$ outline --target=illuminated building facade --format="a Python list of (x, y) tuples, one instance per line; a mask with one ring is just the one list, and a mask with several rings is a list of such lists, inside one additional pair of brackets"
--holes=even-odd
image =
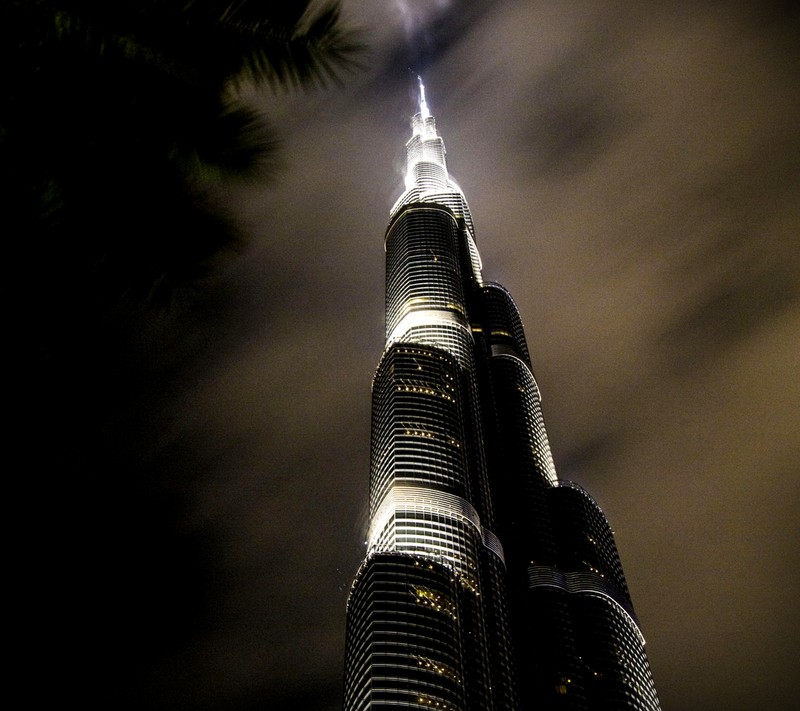
[(447, 171), (443, 140), (438, 134), (420, 82), (420, 111), (412, 118), (412, 136), (407, 144), (406, 189), (392, 209), (386, 236), (386, 346), (373, 382), (368, 548), (348, 600), (344, 711), (375, 709), (437, 709), (441, 711), (505, 711), (517, 709), (630, 709), (654, 711), (660, 708), (611, 530), (600, 508), (581, 487), (557, 479), (543, 420), (539, 393), (518, 311), (509, 293), (498, 284), (484, 282), (469, 209), (462, 192)]

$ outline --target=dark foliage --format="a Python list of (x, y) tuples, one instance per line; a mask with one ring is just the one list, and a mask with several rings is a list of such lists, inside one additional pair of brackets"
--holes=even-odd
[[(21, 665), (48, 683), (26, 689), (28, 703), (49, 693), (83, 708), (178, 708), (181, 704), (164, 691), (171, 685), (153, 681), (159, 658), (178, 652), (208, 625), (211, 603), (207, 561), (214, 543), (181, 527), (185, 484), (197, 475), (189, 453), (158, 435), (170, 427), (164, 392), (180, 363), (174, 303), (213, 271), (220, 258), (239, 238), (214, 193), (226, 181), (268, 176), (277, 141), (263, 118), (236, 101), (235, 88), (244, 81), (290, 90), (338, 81), (341, 71), (351, 68), (358, 43), (341, 26), (336, 2), (310, 13), (310, 0), (277, 3), (250, 0), (6, 0), (0, 5), (0, 66), (4, 67), (0, 111), (0, 203), (4, 259), (0, 284), (6, 340), (3, 358), (9, 419), (5, 432), (7, 459), (15, 468), (9, 493), (26, 524), (12, 560), (17, 605), (24, 623), (17, 650)], [(194, 309), (203, 306), (203, 291), (195, 289)]]

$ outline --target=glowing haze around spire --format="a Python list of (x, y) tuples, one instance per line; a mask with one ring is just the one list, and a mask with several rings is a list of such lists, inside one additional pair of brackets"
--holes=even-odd
[(426, 101), (425, 94), (425, 89), (424, 84), (420, 76), (418, 74), (418, 78), (420, 93), (420, 97), (419, 101), (420, 105), (420, 114), (423, 119), (427, 119), (431, 115)]

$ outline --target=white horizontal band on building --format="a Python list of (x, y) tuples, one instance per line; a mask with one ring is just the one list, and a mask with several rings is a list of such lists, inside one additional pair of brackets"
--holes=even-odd
[(564, 572), (554, 566), (529, 566), (528, 571), (529, 586), (533, 588), (538, 587), (552, 587), (564, 590), (570, 593), (586, 593), (604, 598), (612, 602), (627, 619), (637, 635), (642, 645), (645, 645), (645, 640), (629, 603), (624, 597), (609, 581), (595, 573), (589, 572)]
[(376, 545), (383, 531), (393, 517), (400, 513), (428, 513), (446, 517), (471, 525), (478, 532), (485, 547), (493, 553), (505, 564), (502, 545), (494, 533), (482, 527), (478, 513), (468, 501), (456, 495), (429, 488), (395, 485), (389, 489), (372, 517), (367, 539), (369, 549)]
[(407, 313), (397, 324), (387, 339), (387, 347), (393, 343), (402, 340), (404, 335), (412, 328), (423, 326), (430, 326), (444, 323), (461, 327), (472, 339), (472, 332), (464, 317), (452, 311), (440, 309), (422, 309)]

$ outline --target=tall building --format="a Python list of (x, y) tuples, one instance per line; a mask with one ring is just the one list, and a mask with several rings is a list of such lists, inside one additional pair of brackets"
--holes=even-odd
[(419, 112), (412, 119), (412, 137), (407, 141), (406, 189), (392, 208), (386, 235), (386, 347), (373, 381), (368, 548), (348, 599), (344, 711), (415, 709), (458, 711), (566, 709), (658, 710), (659, 706), (644, 647), (609, 524), (593, 498), (578, 485), (558, 479), (546, 435), (539, 392), (518, 311), (509, 293), (499, 284), (484, 281), (469, 208), (463, 194), (447, 170), (444, 144), (436, 129), (420, 82)]

